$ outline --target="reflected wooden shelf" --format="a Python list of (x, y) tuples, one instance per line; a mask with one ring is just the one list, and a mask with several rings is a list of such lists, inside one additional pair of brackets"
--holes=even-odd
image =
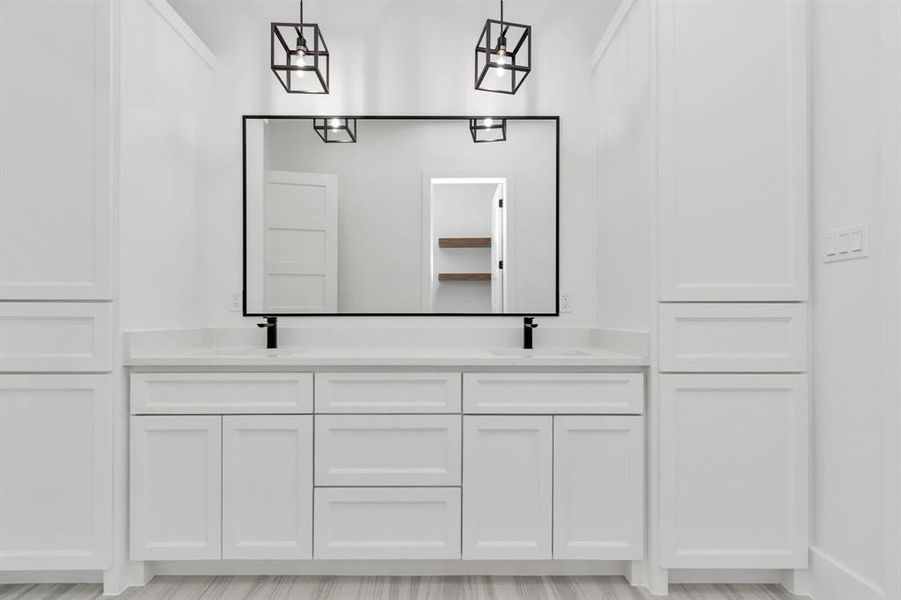
[(491, 248), (491, 237), (441, 237), (439, 240), (439, 248)]
[(438, 277), (438, 281), (491, 281), (491, 273), (439, 273)]

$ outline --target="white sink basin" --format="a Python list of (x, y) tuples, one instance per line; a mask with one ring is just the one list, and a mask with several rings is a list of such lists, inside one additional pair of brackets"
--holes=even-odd
[(493, 349), (488, 351), (494, 355), (504, 357), (561, 357), (559, 358), (574, 357), (591, 356), (591, 353), (581, 350), (553, 349), (535, 349), (531, 350), (519, 349)]
[(278, 358), (295, 356), (306, 352), (306, 349), (293, 347), (289, 347), (274, 349), (255, 347), (223, 347), (201, 350), (197, 354), (205, 355), (229, 357), (251, 358), (274, 357)]

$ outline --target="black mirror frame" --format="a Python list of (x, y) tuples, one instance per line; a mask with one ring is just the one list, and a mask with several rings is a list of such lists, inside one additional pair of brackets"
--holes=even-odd
[(247, 120), (311, 120), (337, 116), (358, 121), (375, 120), (419, 120), (423, 121), (444, 120), (456, 120), (461, 122), (461, 129), (464, 135), (469, 131), (469, 125), (471, 121), (484, 118), (486, 115), (401, 115), (397, 116), (371, 115), (242, 115), (242, 313), (244, 317), (449, 317), (558, 317), (560, 313), (560, 116), (496, 116), (504, 119), (507, 124), (517, 121), (553, 121), (555, 128), (555, 283), (555, 312), (499, 313), (344, 313), (288, 313), (248, 312), (247, 307), (247, 149)]

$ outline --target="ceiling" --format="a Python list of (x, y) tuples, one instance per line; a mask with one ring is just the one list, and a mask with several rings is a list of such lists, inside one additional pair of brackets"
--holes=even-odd
[[(306, 20), (320, 24), (326, 32), (341, 28), (343, 33), (370, 32), (398, 21), (407, 22), (421, 20), (423, 27), (447, 26), (452, 23), (474, 39), (485, 19), (498, 17), (498, 2), (491, 0), (305, 0), (304, 7)], [(243, 27), (267, 27), (270, 21), (291, 21), (297, 19), (298, 2), (291, 0), (168, 0), (173, 7), (210, 48), (216, 54), (228, 49), (229, 42)], [(512, 21), (530, 24), (538, 33), (543, 22), (565, 23), (573, 32), (575, 47), (587, 53), (591, 52), (609, 23), (621, 0), (506, 0), (505, 17)]]

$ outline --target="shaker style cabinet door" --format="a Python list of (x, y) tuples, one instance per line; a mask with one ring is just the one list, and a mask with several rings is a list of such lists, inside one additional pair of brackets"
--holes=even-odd
[(313, 465), (313, 439), (312, 416), (266, 415), (223, 416), (223, 472), (222, 559), (308, 559), (312, 557)]
[(465, 416), (464, 421), (463, 517), (463, 559), (550, 559), (552, 555), (551, 541), (553, 428), (551, 416)]
[(643, 558), (644, 523), (644, 439), (642, 418), (633, 416), (555, 416), (554, 421), (554, 519), (553, 530), (555, 559), (600, 560), (638, 560)]
[(804, 301), (807, 297), (808, 209), (806, 1), (773, 0), (765, 2), (733, 2), (671, 1), (659, 3), (658, 125), (659, 169), (659, 299), (665, 301)]
[(221, 416), (184, 416), (131, 416), (130, 464), (130, 560), (220, 559), (221, 552)]
[[(111, 183), (112, 158), (110, 129), (115, 115), (110, 111), (111, 15), (114, 3), (102, 0), (76, 2), (3, 0), (0, 4), (0, 56), (5, 57), (0, 72), (0, 89), (17, 91), (0, 95), (0, 215), (0, 298), (7, 300), (110, 300)], [(66, 64), (51, 76), (34, 69), (36, 64)]]
[(661, 565), (666, 568), (732, 568), (791, 569), (807, 567), (808, 516), (808, 437), (806, 376), (790, 374), (756, 375), (661, 375), (660, 380), (660, 495)]
[(108, 379), (101, 375), (4, 375), (0, 376), (0, 572), (15, 570), (46, 570), (105, 569), (110, 567), (111, 553), (112, 444), (111, 393)]

